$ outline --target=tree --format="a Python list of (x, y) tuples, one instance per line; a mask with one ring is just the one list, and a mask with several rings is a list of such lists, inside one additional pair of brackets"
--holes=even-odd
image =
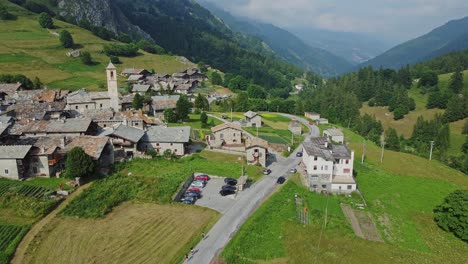
[(457, 190), (447, 196), (442, 204), (438, 206), (434, 209), (434, 219), (439, 227), (448, 232), (452, 232), (456, 236), (466, 242), (468, 242), (468, 218), (467, 220), (468, 212), (468, 190)]
[(94, 161), (90, 156), (85, 153), (83, 149), (79, 147), (75, 147), (67, 154), (66, 165), (66, 170), (65, 174), (67, 178), (73, 179), (77, 177), (87, 177), (91, 176), (94, 172), (96, 167)]
[(121, 62), (119, 58), (120, 57), (114, 56), (110, 56), (110, 61), (114, 64), (121, 64)]
[(177, 101), (176, 108), (176, 112), (177, 120), (184, 121), (188, 119), (188, 114), (190, 113), (190, 109), (192, 106), (192, 105), (189, 101), (186, 95), (181, 95), (179, 100)]
[(457, 69), (452, 75), (450, 79), (449, 86), (447, 87), (451, 90), (456, 94), (458, 94), (462, 91), (463, 87), (463, 73), (461, 69)]
[(81, 53), (81, 60), (83, 64), (88, 65), (92, 65), (93, 63), (93, 61), (90, 53), (91, 52), (85, 51)]
[(200, 122), (201, 120), (202, 127), (206, 127), (208, 120), (208, 114), (207, 116), (206, 112), (202, 112), (200, 116)]
[(143, 106), (144, 99), (140, 94), (136, 93), (133, 100), (132, 105), (133, 108), (137, 110), (142, 108)]
[(255, 98), (262, 99), (266, 99), (267, 95), (267, 93), (264, 88), (258, 85), (252, 84), (250, 84), (247, 90), (247, 91), (249, 98)]
[(198, 66), (198, 68), (201, 72), (201, 73), (205, 74), (208, 70), (208, 69), (206, 65), (203, 61), (200, 61), (197, 66)]
[(467, 137), (466, 135), (465, 140), (464, 144), (463, 144), (461, 149), (464, 154), (468, 155), (468, 135)]
[(423, 72), (419, 81), (419, 86), (426, 87), (430, 87), (434, 86), (438, 84), (438, 74), (433, 71), (427, 70)]
[(40, 14), (38, 18), (39, 23), (42, 28), (46, 28), (50, 29), (54, 28), (54, 24), (51, 16), (47, 13), (44, 12)]
[(208, 99), (201, 94), (198, 94), (198, 95), (195, 100), (195, 108), (200, 109), (198, 110), (203, 110), (208, 111), (209, 109), (209, 104)]
[(238, 93), (235, 104), (235, 111), (240, 112), (247, 112), (249, 107), (249, 98), (247, 93), (245, 92), (242, 92)]
[(33, 89), (41, 89), (43, 85), (39, 78), (36, 76), (33, 81)]
[(464, 126), (462, 132), (463, 135), (468, 135), (468, 120), (466, 120), (464, 124)]
[(73, 48), (74, 44), (74, 41), (71, 34), (66, 30), (64, 30), (60, 32), (59, 37), (60, 42), (63, 47), (68, 48)]
[(0, 20), (12, 20), (16, 19), (16, 16), (8, 12), (7, 8), (2, 4), (0, 4)]
[(173, 123), (177, 121), (176, 115), (173, 110), (174, 109), (165, 109), (163, 115), (164, 113), (164, 119), (166, 123)]
[(465, 118), (467, 114), (466, 105), (466, 100), (468, 100), (468, 99), (463, 96), (457, 95), (453, 95), (451, 99), (448, 101), (447, 108), (444, 114), (444, 117), (447, 122), (452, 122), (463, 119)]
[(211, 83), (214, 85), (222, 85), (223, 83), (223, 81), (221, 75), (217, 72), (213, 72), (211, 75)]
[(390, 128), (385, 131), (385, 137), (386, 147), (391, 150), (399, 151), (400, 149), (400, 139), (398, 136), (397, 132), (394, 128)]

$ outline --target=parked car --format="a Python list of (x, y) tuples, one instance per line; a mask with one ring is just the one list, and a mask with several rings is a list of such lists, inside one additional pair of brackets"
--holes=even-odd
[(219, 192), (221, 196), (225, 196), (235, 194), (235, 191), (231, 190), (220, 190), (220, 192)]
[(280, 176), (277, 180), (277, 184), (283, 184), (286, 180), (286, 178), (282, 176)]
[(203, 196), (199, 193), (195, 192), (189, 192), (187, 193), (186, 193), (184, 197), (196, 197), (198, 199), (202, 197)]
[(226, 184), (231, 185), (237, 185), (237, 180), (232, 178), (225, 178), (224, 181)]
[(193, 187), (186, 190), (188, 191), (186, 191), (187, 193), (190, 192), (196, 192), (201, 193), (201, 190), (199, 188)]
[(297, 169), (295, 168), (291, 168), (290, 171), (292, 173), (296, 173), (297, 171)]
[(263, 172), (264, 175), (268, 175), (272, 172), (271, 169), (265, 169)]
[(303, 152), (301, 151), (300, 151), (296, 153), (296, 157), (302, 157), (303, 156)]
[(227, 119), (227, 115), (222, 115), (222, 119)]
[(193, 182), (192, 182), (190, 186), (193, 187), (199, 188), (203, 188), (205, 186), (204, 182), (200, 181), (195, 181)]
[(207, 181), (211, 180), (209, 179), (211, 178), (207, 175), (198, 175), (197, 176), (196, 175), (194, 179), (196, 180)]
[(185, 197), (181, 199), (181, 202), (185, 204), (194, 204), (196, 202), (197, 198), (195, 197)]
[(234, 186), (230, 185), (224, 185), (223, 187), (222, 185), (222, 190), (231, 190), (235, 191), (238, 189)]

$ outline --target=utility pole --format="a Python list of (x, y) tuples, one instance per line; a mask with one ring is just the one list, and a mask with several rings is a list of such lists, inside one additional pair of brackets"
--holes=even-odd
[(381, 163), (383, 163), (384, 155), (385, 142), (383, 140), (381, 143), (382, 150), (381, 153)]
[(361, 162), (363, 165), (364, 161), (366, 148), (365, 139), (363, 141), (363, 148)]
[(433, 151), (434, 141), (430, 141), (431, 146), (430, 147), (430, 155), (429, 160), (432, 160), (432, 155)]
[(231, 123), (233, 120), (233, 109), (231, 106)]

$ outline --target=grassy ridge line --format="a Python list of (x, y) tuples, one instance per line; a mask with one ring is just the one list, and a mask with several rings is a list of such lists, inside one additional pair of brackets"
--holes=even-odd
[[(0, 26), (0, 68), (0, 74), (24, 74), (30, 78), (39, 77), (43, 83), (53, 88), (74, 90), (84, 87), (94, 90), (98, 90), (105, 85), (106, 80), (104, 70), (110, 60), (105, 54), (101, 53), (104, 45), (110, 43), (95, 36), (90, 32), (78, 27), (55, 19), (56, 29), (49, 30), (41, 28), (37, 21), (37, 15), (30, 12), (5, 0), (0, 0), (10, 11), (19, 17), (15, 21), (1, 21)], [(122, 64), (116, 65), (119, 69), (136, 67), (140, 68), (153, 69), (158, 72), (170, 74), (193, 65), (192, 63), (183, 61), (178, 57), (166, 55), (155, 55), (140, 51), (141, 55), (131, 58), (121, 58)], [(65, 54), (71, 50), (60, 47), (58, 36), (54, 34), (62, 30), (69, 30), (76, 43), (80, 45), (82, 50), (89, 51), (97, 64), (92, 66), (83, 65), (79, 59), (68, 58)], [(119, 85), (124, 86), (123, 81)]]

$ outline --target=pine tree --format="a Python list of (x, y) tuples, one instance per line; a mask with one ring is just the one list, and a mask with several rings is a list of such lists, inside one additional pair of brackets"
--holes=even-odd
[(206, 127), (208, 121), (208, 117), (206, 113), (207, 112), (202, 112), (200, 116), (200, 122), (201, 120), (202, 127)]
[(237, 96), (235, 106), (235, 111), (240, 112), (244, 112), (248, 111), (249, 105), (249, 98), (247, 93), (245, 92), (239, 92)]
[(393, 150), (399, 151), (400, 149), (400, 139), (398, 136), (397, 131), (393, 128), (389, 128), (385, 133), (385, 139), (386, 145), (388, 149)]
[(88, 51), (85, 51), (81, 53), (81, 60), (83, 64), (88, 65), (92, 65), (93, 63), (91, 55)]
[(67, 178), (73, 179), (77, 177), (87, 177), (91, 176), (94, 172), (96, 167), (94, 162), (90, 156), (85, 153), (83, 149), (79, 147), (75, 147), (67, 154), (66, 165), (66, 169), (65, 174)]
[(211, 75), (211, 83), (214, 85), (222, 85), (223, 83), (223, 81), (221, 75), (217, 72), (213, 72)]
[(188, 118), (188, 114), (190, 113), (190, 109), (192, 106), (192, 105), (188, 100), (187, 96), (185, 95), (181, 95), (176, 105), (176, 115), (178, 120), (183, 121), (187, 120)]
[(60, 32), (59, 39), (61, 43), (62, 46), (66, 48), (73, 48), (74, 44), (74, 42), (72, 36), (68, 31), (64, 30)]
[(140, 94), (136, 93), (133, 100), (132, 105), (133, 108), (137, 110), (142, 108), (143, 106), (144, 99)]
[(449, 88), (451, 90), (456, 94), (458, 94), (462, 91), (463, 87), (463, 73), (461, 69), (457, 69), (452, 75), (450, 79)]

